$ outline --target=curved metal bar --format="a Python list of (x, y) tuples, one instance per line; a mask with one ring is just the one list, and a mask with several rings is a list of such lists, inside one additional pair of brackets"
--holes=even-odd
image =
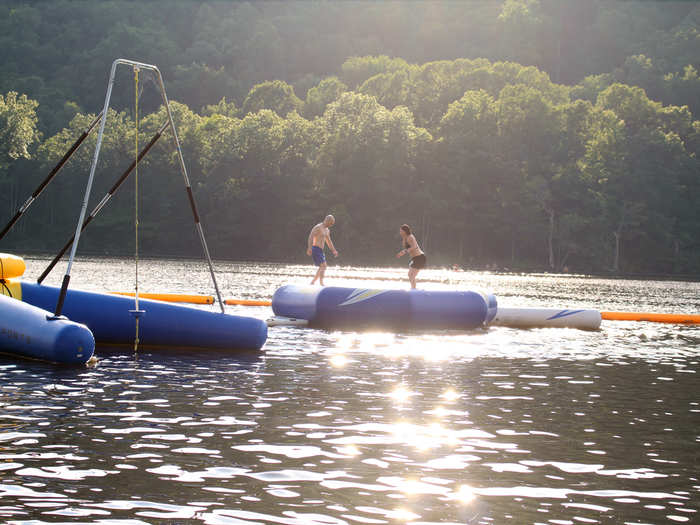
[(224, 305), (215, 276), (213, 265), (207, 245), (192, 191), (176, 129), (170, 108), (161, 73), (157, 66), (125, 59), (117, 59), (112, 63), (106, 96), (95, 150), (85, 193), (66, 271), (59, 296), (54, 317), (56, 318), (60, 316), (63, 304), (70, 279), (70, 274), (82, 229), (90, 193), (94, 178), (95, 171), (103, 136), (117, 65), (125, 65), (155, 72), (157, 76), (162, 99), (166, 110), (175, 146), (177, 150), (179, 163), (185, 184), (196, 227), (208, 264), (222, 314), (224, 310)]

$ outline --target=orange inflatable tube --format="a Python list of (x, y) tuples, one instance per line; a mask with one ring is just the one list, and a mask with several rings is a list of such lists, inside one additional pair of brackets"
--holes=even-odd
[(603, 320), (613, 320), (642, 321), (664, 323), (689, 324), (700, 324), (700, 315), (688, 314), (645, 313), (635, 312), (610, 312), (600, 311)]
[(5, 253), (0, 253), (0, 279), (4, 280), (22, 276), (26, 268), (24, 260), (20, 257)]
[(255, 300), (233, 299), (227, 299), (223, 302), (227, 305), (233, 305), (256, 306), (271, 306), (271, 300)]
[[(190, 294), (158, 293), (139, 293), (139, 298), (157, 300), (169, 302), (177, 302), (197, 304), (214, 304), (214, 296)], [(227, 299), (223, 302), (227, 305), (260, 306), (271, 306), (271, 300)], [(136, 294), (132, 292), (109, 292), (112, 294), (132, 297)]]
[[(156, 293), (139, 293), (139, 298), (156, 300), (168, 302), (178, 302), (196, 304), (214, 304), (214, 296), (190, 294)], [(132, 292), (109, 292), (112, 294), (132, 297), (136, 294)]]

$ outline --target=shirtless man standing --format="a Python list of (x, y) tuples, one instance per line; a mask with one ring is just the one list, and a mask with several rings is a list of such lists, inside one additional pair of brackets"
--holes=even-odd
[(327, 243), (335, 257), (338, 257), (338, 253), (331, 240), (329, 228), (334, 225), (335, 221), (333, 215), (327, 215), (323, 221), (312, 228), (308, 238), (307, 249), (307, 255), (311, 256), (315, 265), (319, 267), (315, 276), (311, 282), (312, 286), (318, 278), (320, 286), (323, 286), (323, 279), (327, 265), (324, 253), (325, 244)]

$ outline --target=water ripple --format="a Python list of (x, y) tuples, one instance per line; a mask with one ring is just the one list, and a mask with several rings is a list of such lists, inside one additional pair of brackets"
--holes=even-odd
[[(99, 365), (89, 369), (68, 369), (32, 362), (0, 360), (0, 521), (11, 523), (89, 522), (123, 524), (173, 522), (224, 524), (331, 524), (656, 523), (696, 522), (700, 499), (696, 456), (700, 418), (700, 327), (606, 322), (599, 331), (493, 328), (465, 333), (402, 333), (332, 331), (271, 328), (265, 349), (258, 353), (129, 352), (98, 348)], [(425, 272), (426, 289), (481, 288), (494, 290), (503, 306), (576, 306), (615, 310), (682, 311), (690, 306), (698, 309), (699, 283), (628, 281), (547, 275), (507, 275), (434, 269)], [(309, 266), (221, 262), (223, 295), (268, 299), (279, 285), (308, 280)], [(179, 292), (210, 289), (210, 274), (193, 261), (144, 261), (143, 289)], [(126, 260), (82, 258), (76, 262), (76, 288), (120, 290), (132, 267)], [(335, 267), (328, 270), (333, 284), (361, 285), (396, 286), (405, 279), (405, 270)], [(265, 308), (227, 307), (228, 312), (264, 319), (271, 312)], [(28, 274), (44, 268), (46, 261), (40, 258), (28, 260)]]

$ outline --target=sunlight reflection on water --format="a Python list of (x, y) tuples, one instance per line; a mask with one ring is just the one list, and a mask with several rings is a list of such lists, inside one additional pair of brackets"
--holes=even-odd
[[(263, 352), (253, 354), (140, 352), (138, 357), (96, 349), (100, 360), (97, 368), (75, 370), (28, 362), (0, 361), (0, 518), (9, 523), (42, 523), (83, 520), (117, 523), (198, 522), (211, 524), (500, 523), (648, 523), (696, 521), (700, 502), (697, 457), (700, 404), (697, 400), (700, 327), (607, 321), (596, 333), (564, 329), (518, 330), (500, 327), (461, 333), (394, 333), (308, 330), (290, 327), (272, 327)], [(435, 270), (421, 272), (426, 289), (485, 289), (495, 292), (502, 306), (586, 307), (613, 310), (700, 312), (700, 286), (696, 283), (633, 281), (545, 275), (506, 275)], [(308, 280), (310, 266), (217, 262), (224, 297), (268, 299), (279, 285)], [(140, 271), (142, 291), (212, 293), (207, 269), (199, 262), (145, 260)], [(96, 290), (128, 290), (134, 285), (131, 261), (87, 258), (76, 261), (72, 286)], [(348, 286), (405, 287), (405, 269), (329, 268), (329, 284)], [(233, 306), (226, 311), (266, 319), (270, 308)], [(28, 258), (28, 276), (37, 275), (48, 261)]]

